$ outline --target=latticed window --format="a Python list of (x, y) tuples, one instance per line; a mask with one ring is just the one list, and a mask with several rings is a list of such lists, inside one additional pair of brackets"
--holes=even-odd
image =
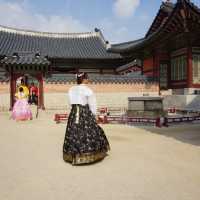
[(168, 65), (166, 64), (160, 64), (160, 88), (163, 89), (167, 89), (168, 85), (168, 74), (167, 71), (168, 73), (167, 67), (168, 69)]
[(173, 58), (171, 60), (171, 80), (185, 80), (187, 77), (187, 61), (186, 56), (181, 56)]
[(195, 84), (196, 83), (200, 83), (200, 54), (198, 55), (193, 55), (193, 83)]

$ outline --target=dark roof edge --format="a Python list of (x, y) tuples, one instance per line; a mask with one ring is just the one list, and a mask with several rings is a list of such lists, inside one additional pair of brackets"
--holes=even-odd
[(153, 32), (152, 34), (147, 37), (143, 38), (143, 41), (140, 42), (135, 44), (133, 42), (129, 47), (125, 48), (124, 49), (120, 51), (120, 49), (118, 49), (118, 53), (126, 53), (128, 51), (133, 49), (136, 50), (141, 47), (145, 45), (148, 42), (152, 40), (152, 37), (153, 39), (156, 35), (160, 35), (159, 34), (163, 28), (164, 27), (168, 24), (172, 17), (178, 6), (178, 3), (177, 3), (174, 8), (171, 14), (168, 18), (165, 24), (162, 25), (164, 26), (160, 26), (157, 31)]
[(133, 41), (129, 41), (124, 43), (114, 44), (110, 45), (110, 48), (107, 49), (108, 52), (115, 53), (121, 53), (126, 46), (129, 45), (131, 46), (135, 44), (136, 46), (138, 43), (142, 43), (145, 39), (146, 38), (141, 38)]
[(200, 8), (190, 1), (186, 0), (184, 0), (185, 2), (185, 3), (189, 5), (191, 9), (195, 10), (199, 15), (200, 13)]
[[(174, 14), (179, 6), (180, 3), (186, 3), (191, 9), (195, 9), (195, 10), (200, 16), (200, 9), (193, 3), (188, 0), (178, 0), (174, 7), (174, 8), (167, 20), (163, 25), (164, 26), (160, 26), (158, 30), (147, 37), (142, 39), (144, 40), (138, 43), (134, 41), (127, 46), (125, 44), (128, 44), (126, 43), (120, 44), (121, 45), (121, 49), (119, 45), (115, 45), (115, 48), (111, 48), (110, 51), (114, 53), (125, 53), (129, 51), (130, 50), (137, 50), (137, 49), (142, 47), (147, 44), (146, 43), (150, 41), (160, 34), (161, 33), (163, 28), (167, 26)], [(124, 47), (122, 49), (123, 44), (124, 44)]]
[(122, 43), (114, 44), (110, 45), (113, 47), (120, 47), (121, 46), (130, 44), (138, 42), (143, 40), (145, 38), (139, 38), (141, 39), (137, 39), (135, 40)]
[(145, 36), (146, 37), (151, 33), (149, 32), (153, 29), (152, 28), (156, 21), (160, 13), (164, 11), (165, 12), (166, 12), (165, 9), (166, 5), (167, 7), (171, 7), (173, 9), (175, 6), (175, 4), (174, 4), (170, 2), (171, 3), (166, 2), (162, 2), (162, 3), (153, 21), (147, 32)]
[(118, 72), (128, 69), (130, 67), (137, 66), (141, 67), (141, 61), (139, 64), (139, 61), (135, 59), (135, 60), (132, 61), (128, 63), (123, 65), (116, 68), (117, 73)]
[(106, 49), (108, 49), (110, 45), (109, 43), (105, 38), (101, 30), (97, 28), (94, 29), (96, 34), (98, 35)]

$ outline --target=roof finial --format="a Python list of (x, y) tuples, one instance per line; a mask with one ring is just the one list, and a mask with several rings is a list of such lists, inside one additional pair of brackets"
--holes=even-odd
[(97, 28), (93, 29), (96, 31), (94, 32), (98, 32), (101, 31)]

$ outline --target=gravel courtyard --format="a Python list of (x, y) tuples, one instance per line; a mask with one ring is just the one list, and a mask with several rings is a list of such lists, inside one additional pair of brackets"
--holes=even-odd
[(131, 127), (123, 125), (102, 125), (111, 145), (111, 150), (106, 158), (102, 161), (95, 164), (82, 166), (72, 166), (62, 160), (62, 148), (66, 124), (56, 124), (53, 120), (53, 115), (42, 116), (36, 120), (25, 122), (16, 122), (9, 119), (9, 115), (5, 113), (0, 113), (0, 200), (45, 200), (115, 200), (200, 200), (200, 124), (185, 125), (160, 129), (152, 127)]

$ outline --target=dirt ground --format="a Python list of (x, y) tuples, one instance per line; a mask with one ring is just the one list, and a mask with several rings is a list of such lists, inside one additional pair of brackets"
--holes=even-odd
[(109, 140), (111, 147), (109, 154), (104, 160), (95, 164), (83, 166), (73, 166), (67, 163), (62, 160), (62, 148), (65, 132), (66, 124), (56, 124), (53, 120), (53, 115), (43, 116), (36, 120), (24, 122), (17, 122), (10, 120), (8, 113), (0, 113), (0, 200), (7, 200), (97, 200), (200, 200), (200, 124), (184, 125), (166, 128), (142, 127), (132, 127), (124, 125), (102, 125)]

